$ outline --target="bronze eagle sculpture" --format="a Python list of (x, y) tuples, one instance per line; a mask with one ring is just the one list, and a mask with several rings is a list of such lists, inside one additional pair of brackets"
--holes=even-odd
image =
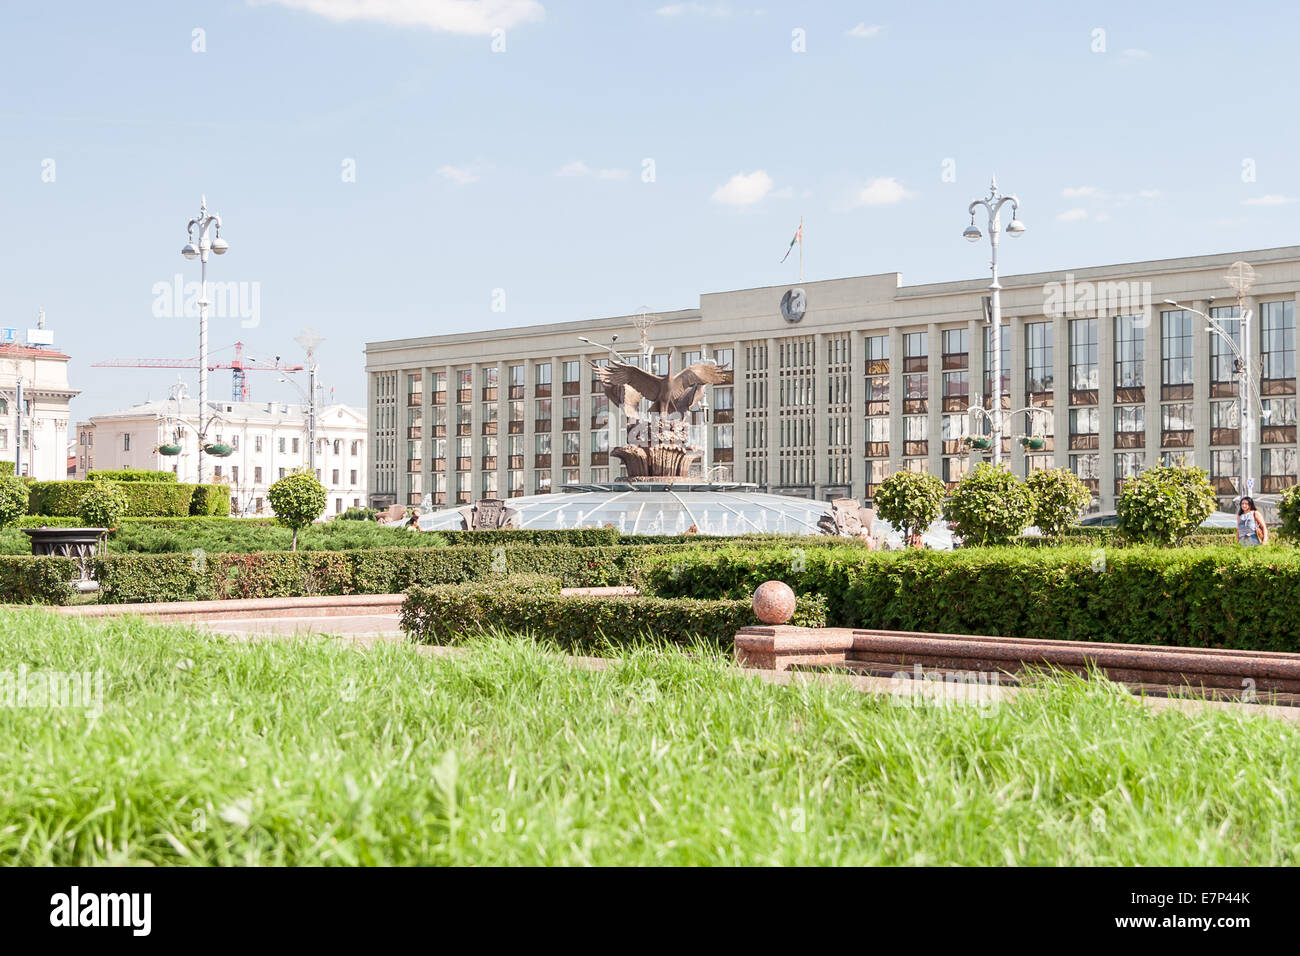
[(620, 406), (629, 420), (639, 419), (639, 403), (643, 397), (649, 400), (651, 413), (683, 417), (693, 407), (705, 385), (716, 385), (725, 382), (727, 370), (713, 363), (695, 363), (672, 375), (660, 376), (625, 362), (614, 361), (606, 365), (593, 365), (606, 394), (613, 403)]

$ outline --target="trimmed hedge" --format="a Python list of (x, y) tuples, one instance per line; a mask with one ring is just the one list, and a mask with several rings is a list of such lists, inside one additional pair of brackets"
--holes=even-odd
[(930, 632), (1300, 652), (1300, 633), (1294, 608), (1300, 605), (1300, 554), (1293, 549), (1216, 547), (1169, 549), (1133, 546), (1111, 549), (1073, 547), (970, 549), (947, 552), (881, 552), (854, 554), (826, 549), (809, 551), (797, 570), (788, 551), (722, 551), (656, 557), (648, 562), (642, 577), (662, 596), (739, 597), (768, 579), (784, 580), (800, 594), (819, 593), (826, 596), (830, 625)]
[[(216, 515), (229, 512), (228, 489), (222, 485), (206, 486), (162, 480), (128, 480), (117, 485), (127, 497), (127, 515), (135, 517), (182, 517), (197, 513)], [(55, 517), (74, 516), (78, 514), (82, 498), (107, 479), (92, 481), (35, 481), (30, 484), (29, 514)]]
[[(401, 611), (402, 628), (409, 634), (430, 643), (453, 644), (483, 630), (499, 628), (530, 634), (552, 641), (567, 650), (603, 650), (615, 645), (649, 642), (691, 645), (698, 641), (730, 649), (737, 629), (757, 623), (750, 600), (700, 600), (687, 598), (562, 596), (544, 579), (516, 584), (516, 578), (504, 577), (498, 583), (409, 588)], [(816, 628), (825, 624), (825, 603), (818, 596), (800, 598), (793, 623)]]
[(87, 472), (87, 479), (91, 481), (114, 481), (118, 482), (139, 481), (158, 481), (175, 483), (178, 481), (176, 473), (171, 471), (121, 468), (123, 469), (94, 469)]
[(5, 603), (61, 605), (67, 603), (72, 593), (71, 583), (78, 574), (77, 562), (70, 558), (24, 555), (0, 555), (0, 600)]
[(692, 545), (647, 547), (544, 547), (522, 545), (497, 547), (378, 548), (338, 551), (182, 553), (154, 554), (111, 554), (95, 561), (102, 603), (124, 603), (311, 595), (399, 593), (415, 585), (475, 582), (510, 573), (545, 573), (559, 578), (565, 586), (606, 586), (638, 583), (645, 562), (654, 555), (694, 549)]

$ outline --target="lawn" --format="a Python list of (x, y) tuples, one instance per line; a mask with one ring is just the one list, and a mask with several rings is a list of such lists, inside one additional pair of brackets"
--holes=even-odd
[(534, 643), (497, 636), (474, 643), (464, 658), (429, 658), (404, 645), (357, 650), (327, 639), (239, 644), (141, 620), (85, 622), (32, 609), (0, 612), (0, 670), (104, 671), (102, 715), (75, 708), (0, 707), (0, 863), (9, 864), (1035, 864), (1283, 864), (1300, 863), (1300, 733), (1288, 722), (1234, 713), (1155, 712), (1105, 684), (1063, 683), (994, 708), (911, 706), (838, 687), (777, 687), (740, 675), (722, 658), (648, 649), (630, 651), (604, 672), (578, 671)]

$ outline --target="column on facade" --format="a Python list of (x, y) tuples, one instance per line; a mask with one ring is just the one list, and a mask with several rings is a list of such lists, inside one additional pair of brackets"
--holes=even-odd
[[(1026, 377), (1027, 351), (1024, 316), (1011, 316), (1004, 334), (1009, 336), (1008, 360), (1011, 367), (1002, 371), (1009, 376), (1010, 403), (1013, 412), (1028, 405), (1025, 400), (1027, 387)], [(1014, 474), (1025, 475), (1027, 471), (1025, 451), (1017, 441), (1010, 444), (1009, 466)], [(1006, 426), (1008, 434), (1020, 431), (1025, 434), (1033, 433), (1023, 416)], [(991, 383), (995, 395), (1000, 388), (1000, 383)], [(984, 377), (981, 369), (981, 382)]]
[(942, 337), (938, 324), (931, 321), (927, 327), (927, 387), (928, 401), (927, 405), (928, 465), (930, 473), (943, 479), (943, 446), (942, 437), (943, 391), (942, 357), (943, 353)]
[(766, 341), (767, 357), (767, 440), (766, 491), (770, 492), (781, 483), (780, 454), (781, 391), (780, 383), (781, 367), (778, 343), (776, 338), (769, 337)]
[(890, 420), (890, 472), (901, 470), (904, 446), (903, 441), (904, 394), (903, 387), (903, 333), (897, 325), (889, 329), (889, 398)]
[(1053, 462), (1055, 467), (1069, 467), (1070, 449), (1069, 411), (1070, 407), (1069, 354), (1069, 320), (1061, 310), (1052, 317), (1054, 394), (1053, 401), (1053, 445), (1054, 449)]
[(861, 501), (866, 497), (866, 345), (864, 333), (850, 332), (850, 371), (849, 375), (850, 413), (850, 461), (851, 495)]
[[(1211, 336), (1199, 319), (1193, 316), (1194, 332), (1192, 337), (1193, 389), (1192, 407), (1193, 429), (1193, 448), (1188, 464), (1204, 468), (1209, 474), (1210, 468), (1210, 358), (1212, 345)], [(1209, 315), (1210, 301), (1198, 300), (1192, 303), (1192, 308)]]
[(457, 454), (458, 450), (456, 406), (458, 382), (454, 365), (448, 364), (443, 369), (445, 380), (445, 391), (444, 398), (446, 415), (445, 438), (446, 453), (444, 463), (444, 472), (446, 488), (446, 506), (454, 506), (457, 502)]
[(1150, 319), (1144, 331), (1144, 352), (1143, 375), (1145, 402), (1145, 437), (1144, 464), (1147, 468), (1161, 463), (1161, 403), (1162, 385), (1161, 362), (1162, 334), (1162, 312), (1160, 308), (1153, 306), (1150, 313)]
[(523, 454), (523, 466), (524, 495), (533, 495), (536, 490), (536, 475), (535, 456), (536, 452), (535, 427), (535, 411), (536, 361), (529, 358), (523, 358), (524, 370), (523, 382), (524, 419), (522, 448)]
[(828, 380), (828, 345), (826, 335), (819, 332), (814, 334), (814, 400), (813, 407), (814, 455), (814, 499), (821, 499), (830, 480), (829, 457), (829, 442), (830, 414)]
[(748, 368), (744, 343), (739, 340), (731, 342), (733, 379), (733, 455), (732, 470), (733, 480), (740, 482), (745, 481), (746, 458), (748, 449), (747, 417), (748, 401), (746, 378)]
[(1115, 371), (1114, 346), (1115, 316), (1106, 315), (1104, 309), (1099, 309), (1097, 320), (1098, 350), (1098, 415), (1100, 472), (1103, 477), (1100, 487), (1100, 507), (1102, 511), (1114, 509), (1116, 476), (1114, 439), (1115, 429), (1114, 413)]

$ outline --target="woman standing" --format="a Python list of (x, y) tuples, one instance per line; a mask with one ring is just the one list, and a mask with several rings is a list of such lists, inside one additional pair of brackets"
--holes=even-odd
[(1237, 534), (1239, 542), (1245, 546), (1253, 546), (1267, 543), (1268, 537), (1268, 530), (1261, 514), (1258, 510), (1252, 497), (1244, 496), (1240, 501), (1237, 519)]

